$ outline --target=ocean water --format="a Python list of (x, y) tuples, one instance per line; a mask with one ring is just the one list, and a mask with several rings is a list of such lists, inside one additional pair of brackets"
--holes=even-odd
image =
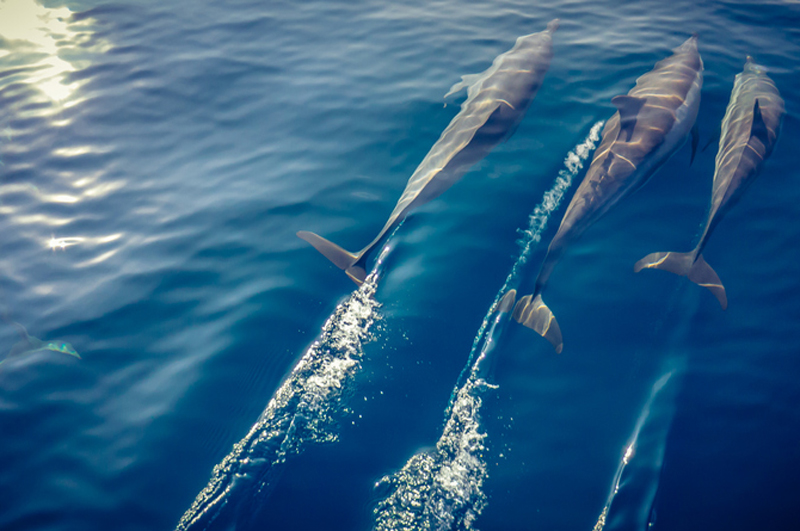
[[(0, 363), (0, 530), (341, 529), (621, 530), (800, 529), (800, 192), (795, 147), (800, 141), (800, 3), (793, 1), (491, 1), (149, 1), (118, 2), (1, 0), (0, 22), (0, 358), (26, 336), (70, 343), (81, 358), (45, 349)], [(694, 32), (706, 68), (698, 122), (702, 149), (691, 165), (688, 143), (641, 190), (623, 200), (568, 250), (545, 291), (565, 337), (560, 356), (540, 336), (492, 312), (507, 287), (530, 292), (547, 246), (592, 155), (597, 127), (616, 111), (610, 101)], [(380, 229), (416, 167), (456, 113), (461, 99), (445, 106), (442, 97), (462, 75), (483, 71), (521, 35), (542, 31), (553, 17), (561, 20), (545, 82), (516, 132), (438, 199), (415, 211), (368, 261), (373, 273), (360, 289), (294, 233), (310, 229), (350, 249), (359, 249)], [(749, 54), (765, 67), (787, 103), (781, 138), (758, 179), (716, 230), (703, 254), (728, 288), (729, 308), (723, 312), (711, 294), (681, 278), (654, 270), (633, 274), (633, 264), (649, 252), (690, 249), (699, 236), (709, 200), (719, 129), (734, 81)]]

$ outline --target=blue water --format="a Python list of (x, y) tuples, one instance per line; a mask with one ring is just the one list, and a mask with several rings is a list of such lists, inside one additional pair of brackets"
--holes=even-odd
[[(44, 350), (0, 364), (0, 530), (175, 529), (185, 517), (193, 529), (598, 529), (716, 530), (795, 529), (800, 525), (800, 265), (800, 191), (794, 146), (800, 142), (800, 5), (796, 2), (581, 1), (495, 2), (138, 1), (118, 3), (5, 0), (0, 12), (0, 357), (21, 339), (14, 322), (39, 339), (69, 341), (83, 359)], [(706, 70), (698, 121), (702, 146), (717, 134), (736, 74), (749, 54), (766, 66), (787, 104), (780, 141), (759, 178), (716, 230), (704, 253), (728, 289), (727, 311), (705, 290), (665, 272), (632, 270), (635, 261), (653, 251), (688, 250), (699, 235), (709, 198), (716, 142), (689, 164), (690, 148), (685, 145), (641, 191), (621, 202), (566, 253), (547, 286), (547, 299), (565, 333), (563, 355), (533, 332), (514, 323), (497, 324), (491, 310), (510, 274), (522, 293), (530, 292), (547, 245), (583, 172), (579, 171), (534, 241), (530, 216), (554, 187), (568, 155), (616, 110), (609, 102), (695, 31)], [(316, 231), (349, 249), (358, 249), (376, 235), (420, 161), (459, 109), (441, 98), (462, 75), (483, 71), (521, 35), (539, 31), (559, 17), (550, 72), (518, 130), (442, 197), (418, 210), (392, 235), (372, 278), (361, 290), (294, 233)], [(489, 364), (471, 371), (488, 341)]]

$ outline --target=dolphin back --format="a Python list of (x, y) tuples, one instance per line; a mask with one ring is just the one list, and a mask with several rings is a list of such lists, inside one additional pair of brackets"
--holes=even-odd
[(771, 154), (778, 136), (784, 108), (784, 103), (773, 81), (764, 73), (764, 69), (748, 57), (742, 73), (737, 75), (723, 122), (714, 176), (711, 203), (703, 234), (694, 250), (688, 253), (662, 252), (653, 253), (638, 261), (633, 268), (636, 273), (644, 269), (660, 269), (684, 276), (693, 282), (710, 290), (718, 300), (723, 310), (727, 308), (727, 299), (725, 289), (716, 273), (705, 261), (702, 252), (712, 232), (726, 213), (739, 199), (744, 191), (759, 173), (763, 163)]
[(541, 295), (556, 264), (568, 246), (577, 239), (621, 199), (641, 187), (685, 141), (693, 127), (697, 115), (703, 78), (703, 63), (697, 48), (697, 39), (694, 35), (675, 49), (672, 55), (656, 63), (653, 69), (638, 78), (634, 87), (626, 94), (614, 97), (610, 102), (618, 109), (605, 125), (601, 142), (594, 155), (591, 165), (569, 204), (556, 234), (550, 243), (532, 294), (521, 298), (513, 314), (514, 320), (547, 338), (559, 353), (562, 348), (562, 337), (557, 321)]
[(784, 102), (774, 82), (766, 75), (764, 67), (757, 65), (749, 55), (742, 72), (736, 76), (730, 99), (722, 125), (722, 129), (716, 163), (712, 196), (711, 215), (711, 222), (715, 225), (721, 218), (736, 202), (746, 188), (758, 174), (764, 161), (771, 155), (779, 134), (784, 109)]
[(553, 55), (552, 46), (552, 34), (558, 27), (558, 19), (550, 22), (545, 31), (519, 37), (512, 49), (495, 58), (490, 68), (482, 73), (465, 76), (451, 88), (446, 97), (467, 87), (468, 96), (461, 106), (460, 112), (456, 115), (409, 179), (405, 189), (381, 231), (367, 246), (357, 253), (348, 252), (337, 245), (311, 232), (301, 231), (296, 235), (306, 241), (360, 285), (366, 277), (365, 260), (371, 250), (414, 209), (436, 198), (458, 181), (473, 165), (482, 159), (500, 142), (512, 134), (541, 86)]

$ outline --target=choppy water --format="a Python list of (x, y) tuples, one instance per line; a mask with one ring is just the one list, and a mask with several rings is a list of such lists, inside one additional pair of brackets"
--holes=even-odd
[[(792, 529), (800, 519), (800, 328), (800, 233), (796, 157), (800, 46), (799, 2), (662, 2), (646, 1), (346, 2), (44, 2), (4, 0), (0, 10), (0, 357), (20, 341), (18, 322), (36, 339), (68, 341), (83, 359), (46, 349), (0, 364), (0, 530), (193, 529), (584, 529), (763, 529)], [(766, 67), (787, 103), (781, 139), (761, 175), (715, 232), (704, 254), (727, 286), (730, 307), (724, 312), (706, 291), (664, 272), (632, 273), (633, 263), (653, 250), (689, 250), (704, 218), (714, 166), (715, 142), (689, 166), (689, 145), (681, 149), (641, 191), (621, 202), (566, 254), (546, 290), (566, 339), (562, 356), (532, 331), (504, 321), (495, 327), (491, 310), (508, 279), (527, 293), (581, 171), (556, 211), (533, 225), (529, 219), (575, 147), (616, 110), (609, 102), (695, 31), (706, 68), (699, 122), (702, 146), (718, 132), (734, 80), (748, 54)], [(442, 197), (418, 210), (394, 233), (371, 282), (360, 289), (294, 234), (300, 229), (318, 232), (349, 249), (359, 248), (378, 232), (414, 169), (458, 110), (441, 98), (461, 75), (483, 71), (521, 35), (541, 30), (555, 17), (562, 19), (546, 81), (517, 131)], [(492, 342), (490, 372), (469, 373), (487, 340)]]

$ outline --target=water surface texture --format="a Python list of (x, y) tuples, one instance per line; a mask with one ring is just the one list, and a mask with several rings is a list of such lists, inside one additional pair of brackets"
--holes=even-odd
[[(0, 0), (0, 358), (14, 352), (0, 367), (0, 530), (406, 529), (737, 530), (797, 528), (800, 517), (800, 172), (794, 146), (800, 144), (800, 3), (793, 1), (435, 1), (135, 1), (123, 2)], [(573, 150), (616, 111), (611, 101), (695, 32), (706, 70), (698, 121), (701, 149), (690, 166), (690, 145), (683, 146), (642, 190), (623, 200), (568, 250), (549, 282), (545, 296), (565, 336), (562, 355), (533, 331), (490, 314), (503, 285), (529, 294), (550, 239), (585, 169), (578, 170), (553, 213), (531, 220)], [(415, 211), (367, 262), (374, 275), (360, 289), (294, 233), (309, 229), (351, 250), (370, 239), (383, 224), (416, 167), (458, 110), (461, 99), (445, 106), (443, 96), (462, 75), (482, 72), (521, 35), (541, 31), (557, 17), (552, 66), (519, 129), (438, 199)], [(725, 283), (729, 304), (725, 312), (706, 290), (664, 271), (632, 272), (635, 261), (657, 250), (689, 251), (699, 238), (708, 206), (720, 127), (733, 85), (749, 54), (772, 77), (787, 105), (781, 135), (760, 176), (716, 229), (703, 254)], [(492, 339), (491, 364), (472, 377), (475, 352)]]

